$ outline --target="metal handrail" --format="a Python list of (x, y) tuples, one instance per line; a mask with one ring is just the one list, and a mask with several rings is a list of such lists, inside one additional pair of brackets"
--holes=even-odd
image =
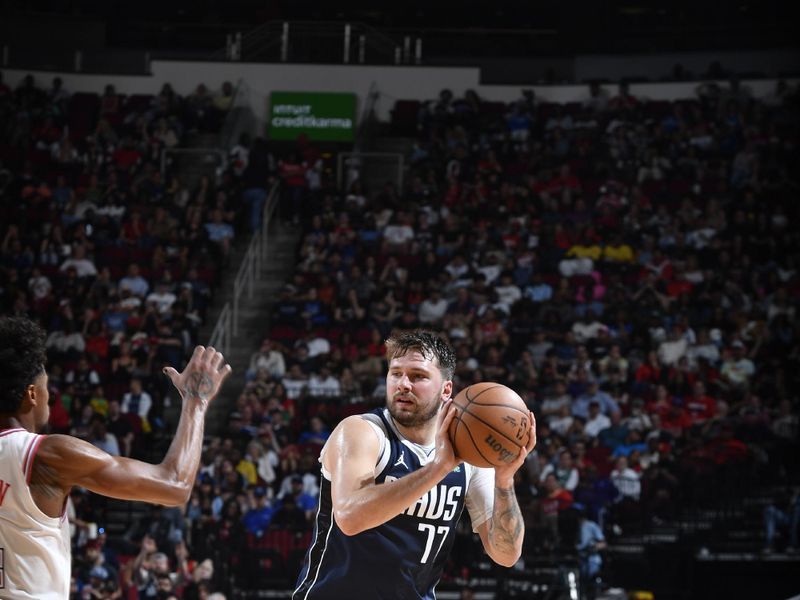
[(229, 301), (225, 303), (209, 339), (208, 346), (211, 346), (220, 351), (228, 356), (231, 345), (232, 330), (233, 328), (231, 302)]
[[(241, 60), (265, 60), (264, 53), (276, 47), (281, 46), (280, 62), (292, 62), (304, 59), (299, 56), (290, 59), (288, 55), (289, 40), (302, 44), (301, 40), (316, 39), (316, 40), (342, 36), (343, 43), (347, 43), (346, 29), (350, 34), (349, 39), (355, 45), (362, 45), (384, 55), (382, 62), (389, 63), (396, 62), (397, 53), (401, 50), (401, 42), (384, 32), (362, 22), (322, 21), (269, 21), (243, 33), (240, 40)], [(214, 57), (221, 58), (226, 57), (225, 48), (214, 52)], [(271, 59), (278, 60), (277, 55)], [(406, 38), (411, 39), (407, 33)]]
[(398, 189), (403, 189), (404, 168), (405, 168), (403, 153), (387, 152), (340, 152), (337, 157), (337, 186), (341, 191), (344, 180), (343, 174), (344, 172), (343, 168), (346, 159), (364, 157), (379, 157), (381, 156), (398, 158), (397, 177)]
[(278, 203), (278, 186), (276, 182), (271, 189), (264, 210), (261, 229), (251, 237), (248, 247), (234, 281), (232, 304), (232, 327), (234, 336), (238, 336), (240, 316), (239, 307), (242, 296), (246, 289), (248, 298), (252, 300), (255, 282), (260, 280), (267, 253), (269, 238), (269, 229), (273, 215)]
[(370, 86), (358, 125), (358, 127), (355, 138), (354, 149), (359, 152), (369, 142), (366, 138), (371, 125), (373, 124), (373, 111), (379, 95), (376, 82), (373, 81)]

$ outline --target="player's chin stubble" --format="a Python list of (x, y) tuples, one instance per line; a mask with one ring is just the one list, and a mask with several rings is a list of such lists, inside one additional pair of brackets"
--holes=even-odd
[[(424, 412), (405, 413), (400, 411), (393, 400), (388, 406), (390, 414), (396, 422), (405, 427), (413, 427), (421, 425), (428, 422), (437, 416), (441, 403), (439, 402), (433, 402), (430, 408)], [(416, 409), (420, 411), (420, 401), (417, 399)]]

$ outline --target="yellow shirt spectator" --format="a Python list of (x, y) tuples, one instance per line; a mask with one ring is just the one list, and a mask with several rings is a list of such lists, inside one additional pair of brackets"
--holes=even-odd
[(255, 485), (257, 482), (257, 474), (256, 465), (252, 462), (243, 458), (236, 467), (236, 471), (240, 473), (246, 480), (249, 485)]
[(597, 260), (600, 258), (602, 251), (599, 245), (594, 245), (588, 246), (577, 244), (568, 249), (567, 257), (582, 258), (590, 258), (593, 260)]
[(633, 262), (634, 258), (634, 253), (631, 247), (626, 244), (621, 244), (617, 245), (609, 245), (604, 248), (603, 253), (604, 258), (609, 261), (620, 262)]

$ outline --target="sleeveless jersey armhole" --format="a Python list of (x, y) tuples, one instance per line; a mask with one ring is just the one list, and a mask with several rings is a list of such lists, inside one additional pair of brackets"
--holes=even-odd
[[(385, 467), (389, 460), (390, 448), (387, 442), (386, 435), (381, 425), (370, 419), (367, 414), (361, 416), (371, 427), (379, 442), (379, 449), (377, 463), (376, 461), (375, 476), (377, 477)], [(321, 466), (321, 472), (324, 478), (330, 481), (332, 479), (330, 472), (324, 467), (323, 458), (325, 452), (326, 446), (324, 446), (320, 453), (318, 460)]]

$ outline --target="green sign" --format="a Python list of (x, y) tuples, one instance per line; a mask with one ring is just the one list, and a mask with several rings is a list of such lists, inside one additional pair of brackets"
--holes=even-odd
[(311, 141), (327, 141), (352, 142), (354, 138), (356, 99), (355, 94), (347, 93), (280, 92), (272, 92), (270, 100), (269, 121), (268, 128), (270, 138), (274, 140), (294, 140), (301, 134), (306, 134)]

